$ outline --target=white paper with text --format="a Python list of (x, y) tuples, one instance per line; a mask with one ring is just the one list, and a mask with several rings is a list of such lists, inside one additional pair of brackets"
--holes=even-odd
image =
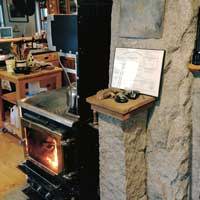
[(164, 50), (154, 50), (140, 49), (120, 48), (116, 48), (114, 63), (111, 87), (114, 87), (129, 90), (136, 90), (143, 94), (149, 95), (153, 96), (158, 97), (159, 93), (159, 89), (161, 76), (162, 67), (164, 54)]

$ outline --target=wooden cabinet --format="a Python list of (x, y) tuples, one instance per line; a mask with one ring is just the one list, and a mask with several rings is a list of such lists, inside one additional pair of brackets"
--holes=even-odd
[(59, 62), (58, 58), (59, 60), (58, 53), (56, 52), (50, 52), (46, 53), (38, 54), (33, 54), (33, 58), (36, 60), (41, 61), (49, 62), (56, 66), (59, 66)]
[(60, 13), (59, 8), (59, 0), (47, 0), (46, 5), (47, 5), (48, 13), (49, 14), (59, 14)]
[[(70, 5), (71, 3), (73, 7), (73, 5), (70, 0), (47, 0), (46, 5), (48, 10), (48, 14), (70, 14)], [(73, 0), (72, 2), (74, 2)]]

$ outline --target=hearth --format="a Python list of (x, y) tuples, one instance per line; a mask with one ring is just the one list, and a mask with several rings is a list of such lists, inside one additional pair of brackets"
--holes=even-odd
[(66, 105), (66, 88), (56, 90), (46, 93), (42, 93), (34, 97), (24, 100), (20, 102), (22, 131), (23, 135), (25, 157), (26, 161), (22, 163), (19, 167), (28, 177), (28, 187), (24, 191), (29, 197), (29, 198), (34, 200), (39, 198), (43, 199), (60, 200), (77, 200), (81, 199), (94, 200), (99, 200), (98, 191), (99, 174), (98, 171), (98, 131), (92, 126), (90, 124), (82, 123), (77, 115), (70, 114), (65, 111)]

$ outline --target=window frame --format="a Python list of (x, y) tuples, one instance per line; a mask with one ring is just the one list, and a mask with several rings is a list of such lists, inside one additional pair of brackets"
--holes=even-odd
[(0, 20), (2, 16), (2, 20), (0, 22), (0, 27), (4, 27), (5, 25), (5, 15), (3, 7), (3, 2), (4, 1), (0, 0)]

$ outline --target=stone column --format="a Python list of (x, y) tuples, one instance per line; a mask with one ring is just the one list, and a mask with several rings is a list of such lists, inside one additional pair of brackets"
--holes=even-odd
[(146, 148), (146, 127), (147, 111), (142, 111), (137, 114), (132, 116), (129, 120), (123, 122), (103, 114), (99, 114), (99, 128), (100, 162), (100, 192), (101, 200), (147, 200), (146, 191), (146, 181), (147, 175), (145, 154)]
[(196, 200), (200, 199), (200, 86), (200, 80), (198, 76), (198, 78), (194, 80), (193, 89), (192, 100), (193, 98), (192, 117), (193, 132), (192, 139), (192, 193), (191, 191), (192, 196), (192, 200)]

